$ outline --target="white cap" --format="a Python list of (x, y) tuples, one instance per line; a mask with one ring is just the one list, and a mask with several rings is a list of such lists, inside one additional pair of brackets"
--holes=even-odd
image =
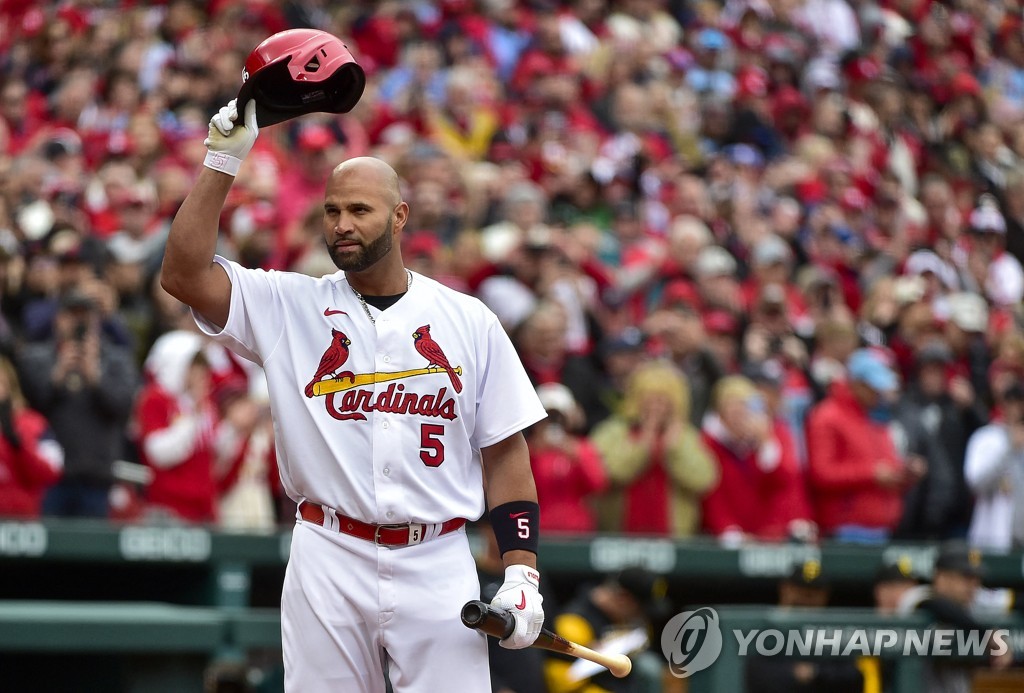
[(950, 321), (965, 331), (970, 332), (984, 332), (988, 325), (988, 306), (984, 298), (977, 294), (969, 292), (958, 292), (947, 296), (947, 303)]
[(540, 385), (536, 389), (537, 395), (543, 407), (548, 411), (556, 411), (568, 417), (573, 416), (577, 406), (576, 402), (569, 388), (560, 383), (548, 383)]
[(995, 199), (988, 195), (983, 195), (979, 206), (972, 211), (969, 217), (969, 226), (972, 230), (979, 231), (988, 231), (1002, 234), (1006, 234), (1006, 225), (1004, 217), (999, 210)]
[(712, 245), (703, 249), (698, 256), (695, 265), (695, 271), (699, 278), (707, 278), (725, 275), (734, 275), (737, 270), (737, 262), (728, 251), (719, 246)]
[(758, 242), (754, 247), (752, 257), (754, 264), (762, 266), (782, 262), (789, 262), (792, 256), (792, 252), (789, 246), (783, 239), (776, 235), (772, 234), (765, 237)]
[(954, 268), (944, 261), (935, 253), (929, 250), (917, 250), (908, 257), (904, 269), (905, 273), (909, 275), (919, 275), (929, 272), (935, 274), (948, 289), (957, 289), (959, 285), (958, 277)]

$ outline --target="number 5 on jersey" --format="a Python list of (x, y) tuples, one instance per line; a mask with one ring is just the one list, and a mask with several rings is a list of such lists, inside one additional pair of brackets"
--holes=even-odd
[(423, 423), (421, 426), (421, 449), (419, 454), (422, 461), (427, 467), (439, 467), (444, 461), (444, 446), (442, 438), (444, 434), (444, 426), (440, 424), (435, 424)]

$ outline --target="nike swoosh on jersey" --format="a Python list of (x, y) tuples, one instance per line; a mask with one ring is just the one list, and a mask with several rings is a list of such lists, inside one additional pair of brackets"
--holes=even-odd
[(514, 513), (510, 513), (509, 517), (514, 519), (524, 515), (528, 515), (530, 511), (522, 511), (524, 512)]
[(526, 601), (525, 592), (521, 590), (521, 599), (520, 603), (516, 605), (516, 609), (523, 610), (526, 608)]
[(345, 311), (327, 308), (326, 307), (323, 314), (324, 316), (341, 315), (348, 315)]

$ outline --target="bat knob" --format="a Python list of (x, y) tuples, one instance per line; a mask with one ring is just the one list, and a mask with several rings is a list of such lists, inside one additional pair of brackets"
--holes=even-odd
[(470, 628), (478, 629), (487, 634), (502, 639), (509, 637), (515, 629), (515, 618), (505, 610), (496, 608), (479, 600), (473, 600), (466, 603), (462, 609), (461, 618), (464, 625)]
[(464, 625), (470, 628), (474, 628), (478, 626), (482, 623), (486, 612), (483, 607), (483, 603), (479, 601), (470, 601), (463, 606), (461, 613), (461, 619)]

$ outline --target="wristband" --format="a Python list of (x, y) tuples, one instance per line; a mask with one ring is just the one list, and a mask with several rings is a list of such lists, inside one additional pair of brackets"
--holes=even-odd
[(208, 151), (204, 161), (204, 166), (213, 170), (227, 174), (232, 176), (236, 176), (241, 166), (242, 160), (231, 155), (221, 152)]
[(539, 506), (536, 502), (520, 500), (505, 503), (493, 509), (489, 516), (499, 550), (500, 555), (512, 550), (525, 550), (535, 554), (538, 552)]

